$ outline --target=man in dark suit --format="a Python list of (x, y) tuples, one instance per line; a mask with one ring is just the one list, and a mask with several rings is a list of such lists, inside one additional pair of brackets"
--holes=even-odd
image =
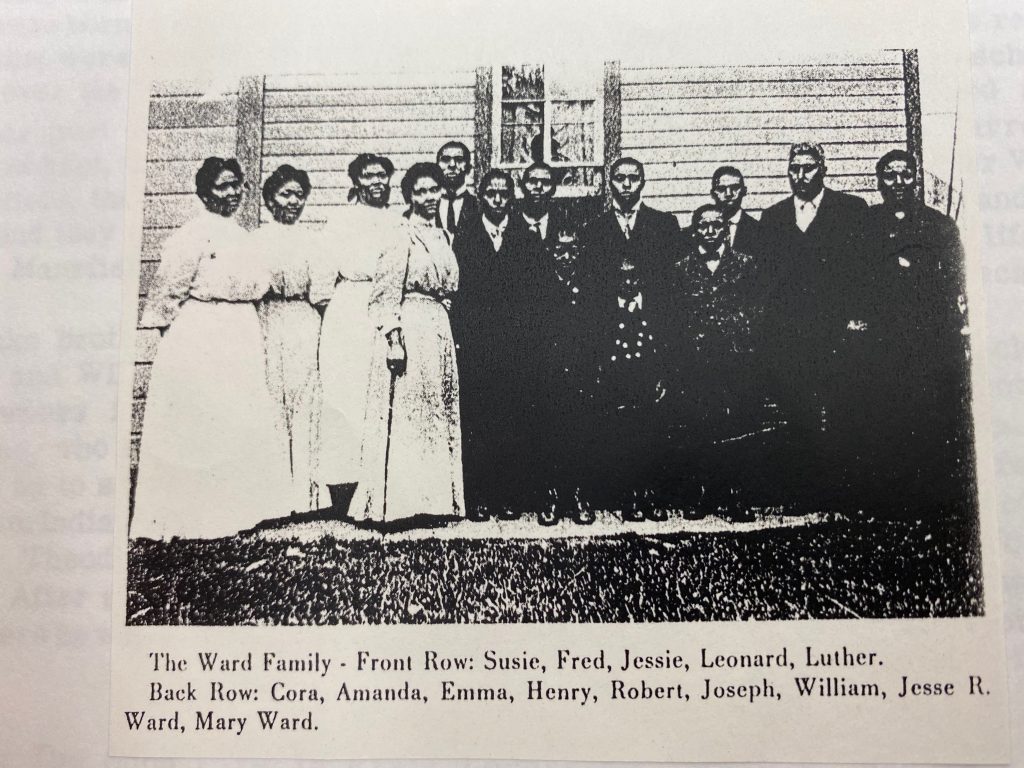
[(857, 413), (861, 416), (853, 435), (852, 491), (878, 510), (917, 513), (962, 500), (973, 481), (969, 371), (966, 340), (966, 303), (964, 297), (964, 254), (955, 220), (926, 206), (917, 196), (918, 165), (912, 155), (898, 148), (883, 155), (876, 165), (877, 183), (883, 202), (868, 210), (864, 234), (866, 258), (857, 284), (863, 353), (859, 362)]
[(765, 210), (761, 218), (765, 254), (773, 263), (773, 287), (767, 326), (770, 359), (774, 360), (772, 384), (788, 428), (777, 455), (784, 461), (779, 474), (794, 482), (789, 488), (780, 487), (780, 499), (791, 511), (818, 509), (837, 503), (838, 480), (845, 460), (833, 439), (839, 426), (835, 422), (849, 393), (844, 391), (844, 347), (851, 319), (850, 282), (864, 256), (860, 238), (868, 205), (863, 199), (824, 187), (827, 168), (821, 146), (801, 142), (790, 147), (788, 177), (793, 194)]
[(535, 238), (535, 242), (542, 243), (549, 251), (554, 249), (559, 239), (569, 238), (576, 234), (576, 223), (561, 209), (555, 205), (554, 200), (558, 185), (555, 171), (544, 162), (535, 162), (523, 171), (520, 184), (522, 198), (519, 202), (519, 215), (530, 234)]
[(524, 500), (517, 495), (528, 469), (523, 464), (520, 420), (529, 420), (529, 409), (522, 404), (529, 392), (521, 385), (528, 373), (523, 367), (530, 362), (529, 324), (519, 320), (530, 312), (526, 288), (529, 274), (537, 272), (537, 267), (523, 261), (536, 253), (526, 246), (527, 234), (520, 218), (513, 210), (514, 182), (506, 171), (490, 170), (481, 181), (481, 211), (464, 218), (452, 245), (460, 267), (460, 284), (450, 314), (459, 370), (466, 504), (469, 518), (483, 521), (492, 515), (510, 520), (521, 514)]
[(438, 211), (438, 224), (445, 229), (451, 239), (456, 235), (461, 222), (472, 219), (475, 214), (479, 212), (479, 204), (477, 198), (467, 189), (466, 180), (472, 166), (470, 149), (463, 143), (458, 141), (449, 141), (442, 145), (436, 154), (436, 161), (441, 169), (445, 182), (445, 190)]
[(670, 292), (672, 265), (680, 256), (681, 244), (678, 223), (672, 214), (655, 210), (640, 201), (645, 184), (644, 165), (633, 158), (620, 158), (610, 168), (611, 209), (596, 217), (583, 231), (579, 273), (586, 328), (591, 405), (590, 451), (594, 460), (592, 493), (596, 504), (623, 511), (624, 520), (664, 519), (664, 508), (652, 495), (662, 480), (660, 462), (662, 450), (656, 404), (664, 398), (665, 358), (662, 350), (670, 332), (668, 325), (673, 298)]
[(743, 175), (739, 169), (731, 166), (721, 166), (713, 173), (711, 185), (711, 196), (716, 206), (722, 213), (727, 226), (730, 247), (739, 252), (754, 256), (761, 255), (762, 247), (760, 232), (761, 223), (745, 211), (742, 204), (747, 191)]

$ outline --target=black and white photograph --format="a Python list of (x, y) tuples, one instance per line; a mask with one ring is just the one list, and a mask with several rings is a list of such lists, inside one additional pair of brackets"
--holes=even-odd
[(459, 70), (246, 76), (236, 80), (154, 81), (150, 89), (131, 440), (127, 624), (138, 625), (628, 622), (973, 616), (984, 612), (971, 403), (969, 313), (958, 219), (963, 201), (957, 154), (958, 103), (912, 48), (725, 65), (499, 64)]

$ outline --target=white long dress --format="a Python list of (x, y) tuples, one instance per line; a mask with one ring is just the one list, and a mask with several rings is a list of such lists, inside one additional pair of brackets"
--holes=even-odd
[(315, 303), (329, 302), (324, 312), (319, 346), (319, 366), (323, 394), (321, 424), (320, 478), (323, 484), (357, 483), (362, 479), (361, 458), (365, 406), (375, 331), (368, 309), (376, 265), (381, 255), (397, 237), (402, 219), (395, 209), (352, 204), (339, 209), (323, 231), (322, 260), (310, 299)]
[(266, 384), (262, 335), (254, 303), (267, 292), (270, 278), (251, 255), (247, 235), (232, 219), (205, 212), (167, 238), (141, 325), (165, 330), (153, 367), (144, 419), (138, 479), (131, 533), (133, 537), (164, 538), (214, 538), (232, 535), (263, 520), (287, 513), (287, 463), (275, 430), (275, 411)]
[(316, 259), (315, 249), (320, 244), (317, 234), (299, 225), (285, 225), (272, 220), (263, 223), (252, 235), (254, 249), (260, 261), (269, 272), (271, 291), (257, 305), (265, 349), (267, 384), (275, 403), (279, 438), (288, 455), (291, 483), (289, 509), (296, 511), (318, 510), (325, 496), (320, 494), (317, 479), (321, 392), (317, 358), (321, 322), (319, 314), (310, 302), (311, 261)]
[[(353, 518), (388, 525), (411, 518), (434, 517), (460, 517), (465, 515), (458, 372), (448, 313), (450, 302), (458, 288), (459, 274), (457, 261), (444, 231), (428, 222), (412, 221), (403, 223), (400, 238), (378, 261), (370, 307), (375, 330), (372, 352), (363, 449), (364, 478), (352, 501)], [(404, 373), (394, 377), (386, 366), (388, 332), (399, 327), (403, 335), (407, 361)]]

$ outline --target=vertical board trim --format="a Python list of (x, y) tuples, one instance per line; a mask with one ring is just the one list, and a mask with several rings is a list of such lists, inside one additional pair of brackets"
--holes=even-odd
[(264, 107), (265, 78), (261, 76), (242, 78), (239, 84), (238, 96), (236, 158), (241, 166), (247, 180), (247, 192), (237, 215), (240, 224), (247, 230), (253, 230), (259, 226), (261, 193)]
[(474, 151), (476, 158), (474, 173), (475, 186), (478, 194), (482, 177), (491, 168), (492, 145), (493, 89), (491, 67), (478, 67), (476, 71), (474, 125)]
[(907, 131), (907, 150), (914, 157), (918, 168), (916, 194), (919, 200), (924, 200), (924, 170), (922, 140), (923, 134), (918, 50), (906, 48), (903, 52), (903, 63), (905, 87), (905, 107)]
[(604, 114), (603, 118), (604, 134), (604, 174), (605, 202), (606, 206), (610, 206), (610, 189), (609, 182), (611, 165), (621, 156), (622, 138), (622, 92), (621, 65), (620, 61), (607, 61), (604, 66)]

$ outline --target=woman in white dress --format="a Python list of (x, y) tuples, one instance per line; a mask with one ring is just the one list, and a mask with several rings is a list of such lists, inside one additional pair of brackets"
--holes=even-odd
[(287, 464), (275, 432), (275, 413), (266, 384), (263, 345), (254, 302), (267, 293), (270, 278), (250, 252), (249, 236), (233, 218), (242, 198), (243, 174), (235, 159), (208, 158), (196, 174), (196, 190), (206, 210), (169, 237), (164, 244), (160, 266), (150, 289), (141, 325), (162, 330), (148, 391), (131, 536), (153, 538), (214, 538), (227, 536), (286, 512)]
[(451, 298), (458, 287), (458, 265), (445, 231), (435, 224), (444, 182), (440, 169), (433, 163), (416, 163), (402, 179), (403, 195), (411, 207), (396, 243), (383, 254), (376, 268), (370, 306), (376, 334), (373, 343), (362, 457), (364, 480), (352, 503), (354, 518), (388, 528), (405, 527), (434, 518), (464, 517), (464, 500), (458, 378), (448, 314)]
[(270, 273), (270, 292), (257, 305), (265, 347), (267, 384), (276, 406), (279, 438), (288, 457), (291, 481), (289, 510), (301, 512), (319, 509), (321, 503), (316, 473), (319, 438), (320, 404), (321, 397), (317, 358), (321, 322), (320, 315), (310, 302), (311, 267), (319, 241), (314, 234), (298, 223), (311, 189), (308, 173), (286, 164), (277, 168), (264, 182), (262, 194), (271, 219), (262, 223), (253, 235), (254, 247), (260, 261)]
[(348, 173), (353, 185), (348, 204), (337, 211), (324, 229), (320, 275), (313, 287), (312, 301), (321, 305), (326, 302), (320, 339), (319, 366), (323, 391), (321, 427), (320, 481), (330, 490), (334, 512), (344, 515), (361, 476), (361, 452), (366, 397), (374, 332), (368, 311), (374, 272), (379, 258), (396, 236), (401, 219), (399, 213), (389, 205), (390, 180), (395, 168), (388, 158), (371, 154), (360, 154), (349, 164)]

